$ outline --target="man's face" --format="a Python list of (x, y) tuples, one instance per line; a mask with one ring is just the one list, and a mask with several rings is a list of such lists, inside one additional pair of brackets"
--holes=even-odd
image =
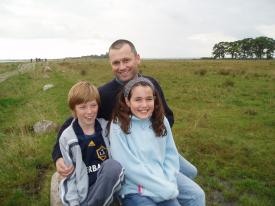
[(140, 63), (140, 57), (138, 54), (134, 54), (131, 50), (131, 48), (128, 44), (124, 44), (120, 49), (111, 49), (109, 52), (109, 59), (114, 75), (121, 81), (126, 82), (132, 79), (137, 75), (138, 71), (138, 66)]

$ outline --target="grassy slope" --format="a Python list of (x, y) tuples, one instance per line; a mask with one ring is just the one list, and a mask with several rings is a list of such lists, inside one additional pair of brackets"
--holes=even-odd
[[(176, 142), (179, 150), (184, 156), (198, 167), (199, 173), (197, 180), (206, 192), (208, 205), (275, 205), (275, 199), (275, 134), (275, 61), (203, 61), (144, 61), (140, 68), (143, 74), (154, 76), (161, 84), (168, 102), (175, 114), (176, 121), (173, 129)], [(33, 134), (30, 128), (37, 121), (43, 119), (49, 119), (61, 124), (70, 113), (66, 106), (66, 96), (69, 89), (77, 80), (89, 80), (97, 86), (101, 85), (112, 78), (107, 60), (91, 61), (53, 62), (48, 63), (54, 71), (48, 74), (49, 78), (44, 78), (42, 71), (43, 63), (37, 63), (35, 72), (14, 77), (0, 84), (0, 144), (1, 148), (0, 153), (0, 201), (5, 205), (49, 205), (49, 188), (50, 176), (54, 170), (50, 156), (56, 133), (40, 136)], [(56, 86), (46, 92), (42, 92), (42, 86), (48, 83), (52, 83)]]
[(0, 74), (3, 73), (12, 71), (17, 69), (17, 66), (21, 63), (17, 62), (14, 62), (16, 63), (0, 63)]

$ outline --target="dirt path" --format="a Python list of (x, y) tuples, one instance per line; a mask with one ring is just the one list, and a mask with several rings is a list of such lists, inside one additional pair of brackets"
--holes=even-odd
[(11, 77), (15, 75), (22, 74), (28, 71), (36, 69), (35, 68), (35, 63), (25, 63), (18, 65), (17, 69), (13, 71), (7, 72), (0, 74), (0, 83)]

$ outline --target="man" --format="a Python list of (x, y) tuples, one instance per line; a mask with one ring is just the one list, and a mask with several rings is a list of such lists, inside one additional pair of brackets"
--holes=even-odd
[[(98, 115), (99, 118), (103, 118), (109, 121), (116, 101), (116, 96), (121, 90), (124, 84), (138, 75), (138, 67), (141, 61), (140, 57), (136, 50), (134, 45), (130, 41), (121, 39), (114, 42), (109, 49), (109, 59), (115, 78), (111, 81), (99, 88), (101, 103)], [(203, 191), (192, 179), (196, 177), (197, 171), (195, 167), (181, 156), (179, 156), (180, 168), (180, 174), (178, 177), (178, 185), (180, 193), (178, 199), (181, 205), (205, 205), (205, 196)], [(59, 174), (63, 176), (68, 176), (73, 171), (74, 167), (65, 165), (59, 147), (58, 140), (63, 130), (70, 125), (72, 118), (69, 118), (63, 125), (58, 134), (58, 138), (53, 150), (52, 157), (56, 165), (56, 168)], [(160, 96), (163, 103), (165, 113), (171, 127), (172, 127), (174, 120), (173, 113), (166, 103), (161, 87), (156, 80), (151, 77), (146, 76), (154, 85)]]

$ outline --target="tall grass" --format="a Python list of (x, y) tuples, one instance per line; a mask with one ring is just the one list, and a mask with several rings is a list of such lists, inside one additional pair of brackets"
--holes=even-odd
[[(275, 61), (228, 61), (196, 60), (190, 61), (174, 60), (147, 60), (140, 65), (140, 69), (143, 74), (154, 76), (162, 86), (167, 100), (175, 115), (175, 123), (173, 130), (179, 152), (196, 165), (199, 171), (199, 175), (196, 180), (205, 191), (208, 205), (275, 205), (275, 79)], [(32, 126), (35, 122), (44, 119), (48, 119), (60, 124), (70, 115), (66, 102), (67, 91), (77, 80), (88, 80), (99, 86), (112, 79), (112, 73), (107, 60), (80, 60), (76, 61), (63, 61), (47, 62), (53, 71), (47, 74), (43, 73), (43, 63), (37, 63), (35, 71), (11, 78), (0, 84), (0, 148), (0, 202), (4, 205), (49, 205), (49, 187), (51, 175), (55, 170), (51, 160), (51, 151), (56, 138), (56, 133), (37, 135), (33, 133)], [(46, 92), (42, 91), (43, 85), (51, 83), (56, 86)]]
[(22, 64), (19, 62), (15, 62), (13, 63), (0, 63), (0, 74), (3, 73), (13, 71), (17, 69), (19, 64)]

